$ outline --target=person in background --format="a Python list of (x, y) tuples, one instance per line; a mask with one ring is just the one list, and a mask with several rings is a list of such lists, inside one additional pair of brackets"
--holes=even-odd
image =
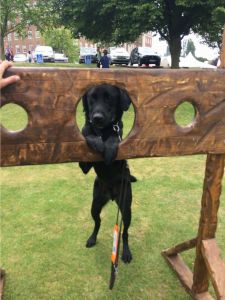
[(102, 56), (101, 54), (101, 50), (100, 47), (97, 47), (97, 55), (96, 53), (97, 59), (97, 66), (99, 69), (101, 65), (100, 61)]
[(102, 66), (102, 68), (109, 68), (110, 61), (108, 55), (107, 57), (108, 52), (105, 48), (103, 51), (103, 54), (105, 54), (101, 57), (100, 62)]
[(31, 51), (28, 51), (27, 55), (27, 59), (29, 62), (30, 64), (32, 61), (32, 55)]
[(6, 60), (7, 61), (0, 61), (0, 90), (8, 85), (16, 82), (20, 80), (20, 77), (16, 75), (13, 75), (6, 78), (3, 78), (3, 75), (6, 70), (13, 65), (12, 64), (12, 63)]
[(10, 49), (11, 48), (7, 47), (5, 49), (5, 59), (8, 61), (10, 61)]
[(10, 61), (13, 61), (14, 58), (14, 54), (12, 48), (10, 50)]

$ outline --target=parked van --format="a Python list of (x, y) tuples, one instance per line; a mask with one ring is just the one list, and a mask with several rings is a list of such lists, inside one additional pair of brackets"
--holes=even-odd
[(54, 59), (54, 55), (53, 48), (49, 46), (38, 46), (35, 48), (34, 55), (34, 59), (36, 63), (37, 59), (37, 55), (40, 54), (43, 56), (43, 61), (46, 62), (52, 62), (56, 61)]

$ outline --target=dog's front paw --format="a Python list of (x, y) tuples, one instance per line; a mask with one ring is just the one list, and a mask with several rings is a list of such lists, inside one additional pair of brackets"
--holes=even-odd
[(124, 263), (130, 263), (132, 259), (132, 254), (130, 250), (128, 245), (123, 245), (123, 249), (121, 259), (122, 259)]
[(93, 149), (98, 152), (103, 153), (105, 148), (104, 144), (101, 137), (99, 136), (95, 136), (94, 138), (90, 136), (87, 136), (86, 139), (88, 145)]
[(88, 239), (86, 243), (86, 247), (89, 248), (93, 247), (96, 243), (96, 236), (95, 238), (92, 234)]

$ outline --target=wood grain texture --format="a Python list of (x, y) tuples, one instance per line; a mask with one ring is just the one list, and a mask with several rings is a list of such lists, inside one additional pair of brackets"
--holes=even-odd
[[(1, 126), (1, 165), (5, 166), (69, 162), (74, 161), (89, 161), (102, 159), (99, 155), (89, 149), (74, 120), (77, 105), (82, 96), (92, 86), (104, 83), (115, 85), (127, 91), (131, 98), (135, 109), (135, 123), (130, 134), (120, 145), (117, 159), (141, 157), (186, 155), (202, 153), (225, 153), (225, 70), (194, 71), (190, 70), (116, 70), (33, 68), (13, 68), (7, 72), (6, 76), (17, 74), (21, 77), (21, 81), (2, 90), (1, 105), (8, 103), (15, 103), (21, 106), (27, 111), (29, 118), (28, 125), (24, 130), (17, 132), (10, 132)], [(183, 128), (177, 125), (174, 118), (174, 112), (177, 106), (184, 101), (190, 101), (194, 105), (197, 112), (195, 120), (190, 126)]]
[(209, 275), (212, 281), (217, 297), (217, 299), (224, 300), (225, 300), (225, 264), (222, 260), (220, 255), (220, 251), (217, 244), (215, 239), (209, 239), (207, 240), (203, 240), (202, 243), (202, 253), (209, 271)]

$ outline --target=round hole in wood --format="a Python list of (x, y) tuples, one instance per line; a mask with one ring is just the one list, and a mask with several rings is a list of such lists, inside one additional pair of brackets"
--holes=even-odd
[[(129, 134), (132, 130), (134, 124), (135, 116), (135, 112), (134, 107), (127, 92), (121, 89), (120, 90), (122, 96), (120, 97), (128, 97), (130, 101), (130, 104), (128, 109), (124, 111), (123, 112), (122, 118), (123, 126), (123, 134), (122, 139), (124, 140)], [(83, 98), (81, 98), (77, 106), (76, 110), (75, 121), (80, 131), (82, 132), (82, 128), (84, 127), (85, 123), (85, 113), (83, 103)], [(95, 101), (98, 102), (98, 101), (97, 97)]]
[(187, 101), (183, 101), (185, 102), (180, 103), (177, 107), (174, 114), (175, 121), (177, 125), (184, 128), (192, 125), (196, 117), (196, 109), (192, 102)]
[(1, 107), (0, 112), (0, 117), (1, 125), (6, 129), (13, 132), (16, 131), (20, 131), (27, 127), (28, 121), (28, 117), (27, 113), (24, 108), (18, 105), (13, 103), (9, 103)]

